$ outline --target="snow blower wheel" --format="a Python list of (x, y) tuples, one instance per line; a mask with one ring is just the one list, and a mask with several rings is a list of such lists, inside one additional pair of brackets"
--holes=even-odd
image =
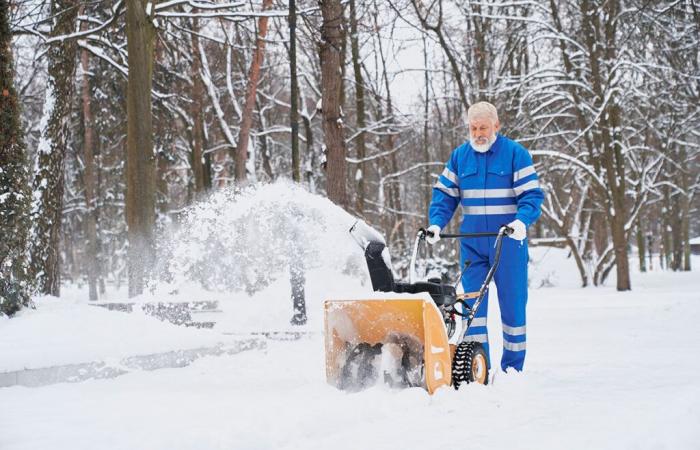
[(381, 353), (382, 344), (371, 345), (366, 343), (360, 343), (349, 352), (346, 362), (342, 369), (339, 388), (347, 391), (354, 392), (363, 390), (375, 384), (379, 376), (375, 360)]
[(484, 349), (481, 343), (475, 342), (461, 342), (455, 351), (452, 367), (452, 382), (456, 391), (463, 384), (467, 384), (475, 382), (481, 384), (488, 384), (488, 372), (486, 356)]

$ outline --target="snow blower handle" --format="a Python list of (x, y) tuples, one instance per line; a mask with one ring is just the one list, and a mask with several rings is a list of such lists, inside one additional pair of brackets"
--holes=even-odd
[[(497, 237), (502, 234), (507, 236), (513, 233), (514, 229), (506, 225), (502, 225), (497, 232), (481, 232), (471, 233), (445, 234), (441, 233), (439, 238), (468, 238), (491, 237)], [(418, 231), (418, 238), (422, 240), (428, 237), (432, 237), (434, 233), (424, 228), (420, 228)]]
[[(506, 225), (502, 225), (497, 232), (462, 233), (456, 234), (440, 234), (440, 238), (469, 238), (492, 237), (496, 237), (497, 256), (500, 256), (500, 241), (503, 237), (513, 233), (514, 229)], [(423, 228), (419, 228), (414, 244), (409, 267), (409, 283), (413, 283), (413, 277), (415, 273), (415, 264), (419, 245), (421, 241), (424, 241), (427, 236), (433, 237), (434, 233)]]

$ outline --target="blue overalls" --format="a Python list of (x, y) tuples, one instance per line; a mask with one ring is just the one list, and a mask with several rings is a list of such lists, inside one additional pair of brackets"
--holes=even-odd
[[(499, 134), (495, 142), (487, 152), (481, 153), (474, 151), (468, 141), (455, 149), (433, 189), (433, 196), (429, 211), (430, 224), (444, 229), (461, 203), (463, 216), (460, 229), (461, 233), (488, 232), (497, 232), (500, 227), (516, 219), (520, 220), (528, 227), (539, 217), (544, 194), (540, 187), (530, 154), (523, 146)], [(494, 277), (497, 288), (503, 329), (503, 343), (504, 347), (501, 365), (502, 371), (511, 366), (519, 371), (523, 368), (526, 350), (526, 320), (528, 251), (527, 240), (521, 241), (504, 238), (500, 263)], [(461, 268), (468, 259), (472, 264), (461, 280), (465, 292), (477, 292), (493, 262), (495, 238), (463, 238), (461, 242)], [(477, 341), (484, 345), (490, 369), (487, 323), (488, 294), (484, 299), (465, 337), (465, 341)]]

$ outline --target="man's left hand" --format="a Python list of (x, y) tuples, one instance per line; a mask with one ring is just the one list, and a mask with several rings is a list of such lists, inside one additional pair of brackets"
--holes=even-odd
[(521, 220), (517, 219), (506, 225), (514, 230), (509, 236), (512, 239), (520, 241), (524, 240), (527, 236), (526, 227), (524, 223)]

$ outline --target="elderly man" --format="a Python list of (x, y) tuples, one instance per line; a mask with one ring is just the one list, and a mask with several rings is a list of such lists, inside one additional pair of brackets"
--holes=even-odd
[[(510, 367), (518, 371), (523, 369), (526, 347), (527, 266), (528, 262), (527, 229), (540, 215), (540, 208), (544, 197), (529, 153), (523, 146), (498, 133), (500, 126), (496, 108), (488, 102), (479, 102), (470, 107), (467, 114), (470, 136), (470, 140), (455, 149), (434, 187), (429, 212), (428, 242), (434, 245), (440, 238), (440, 232), (449, 222), (457, 208), (461, 203), (463, 216), (460, 232), (464, 233), (481, 232), (496, 232), (505, 223), (515, 231), (503, 242), (501, 260), (495, 276), (502, 321), (504, 350), (501, 361), (502, 371)], [(461, 281), (465, 292), (478, 291), (494, 259), (494, 238), (461, 239), (461, 267), (468, 259), (472, 263)], [(489, 356), (487, 324), (488, 297), (485, 297), (465, 337), (465, 341), (476, 341), (483, 344)]]

